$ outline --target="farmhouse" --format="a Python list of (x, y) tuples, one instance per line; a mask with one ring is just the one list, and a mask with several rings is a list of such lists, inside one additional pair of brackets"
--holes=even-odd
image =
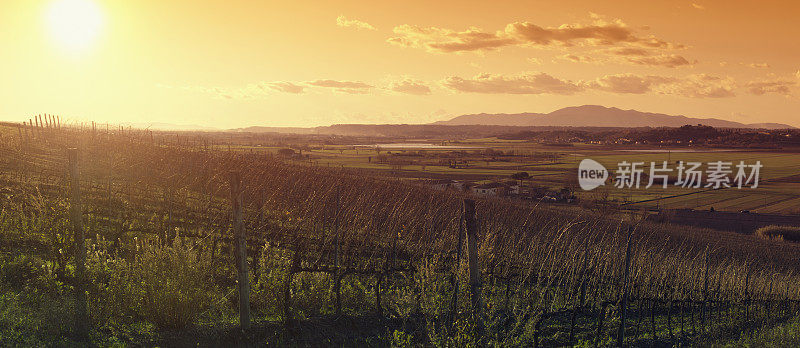
[(507, 194), (509, 190), (508, 186), (504, 184), (496, 182), (491, 182), (493, 183), (488, 183), (472, 187), (472, 192), (479, 195), (494, 196), (499, 196)]
[(461, 191), (464, 189), (464, 183), (455, 180), (449, 179), (442, 179), (438, 180), (433, 180), (429, 183), (434, 189), (442, 191), (450, 190), (454, 190)]

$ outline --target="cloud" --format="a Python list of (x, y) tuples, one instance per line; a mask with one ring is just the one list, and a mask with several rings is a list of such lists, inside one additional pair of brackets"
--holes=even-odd
[(572, 46), (579, 43), (589, 46), (608, 46), (625, 43), (657, 48), (680, 48), (684, 46), (671, 43), (652, 37), (643, 38), (636, 35), (633, 30), (619, 20), (608, 22), (600, 20), (591, 25), (567, 24), (554, 28), (545, 28), (529, 22), (516, 22), (507, 25), (504, 32), (507, 35), (519, 39), (523, 44), (543, 46), (555, 45)]
[(620, 74), (616, 75), (607, 75), (590, 82), (588, 84), (591, 88), (614, 93), (629, 94), (642, 94), (650, 92), (654, 86), (677, 82), (674, 78), (655, 76), (640, 76), (632, 74)]
[(369, 89), (373, 88), (374, 86), (361, 82), (353, 81), (322, 80), (313, 81), (307, 82), (308, 85), (318, 87), (328, 88), (332, 88), (339, 92), (351, 94), (364, 94), (369, 92)]
[(663, 94), (668, 94), (679, 95), (691, 98), (722, 98), (735, 96), (736, 83), (731, 77), (721, 77), (704, 74), (696, 74), (688, 76), (670, 84), (660, 86), (657, 92)]
[[(618, 94), (639, 94), (670, 95), (691, 98), (723, 98), (735, 96), (738, 86), (734, 78), (700, 74), (681, 76), (669, 76), (628, 74), (614, 74), (586, 80), (568, 80), (542, 72), (526, 72), (506, 75), (485, 73), (469, 78), (454, 76), (447, 77), (439, 82), (441, 86), (455, 92), (462, 93), (528, 95), (550, 94), (555, 95), (572, 95), (583, 92), (602, 92)], [(428, 95), (432, 93), (431, 82), (406, 77), (392, 78), (379, 88), (365, 82), (324, 79), (304, 82), (274, 81), (263, 81), (236, 88), (190, 86), (180, 87), (162, 86), (209, 94), (219, 99), (232, 100), (247, 100), (265, 98), (278, 92), (296, 94), (325, 90), (349, 94), (367, 94), (379, 89), (410, 95)], [(776, 94), (791, 95), (794, 87), (800, 84), (793, 76), (780, 78), (773, 75), (764, 80), (752, 81), (742, 86), (742, 90), (754, 95)]]
[(288, 93), (299, 94), (304, 93), (306, 87), (289, 82), (268, 82), (263, 85), (277, 91)]
[(736, 85), (733, 79), (702, 74), (698, 74), (681, 77), (672, 77), (648, 75), (644, 76), (629, 74), (617, 74), (604, 76), (588, 83), (591, 88), (614, 93), (642, 94), (651, 93), (681, 96), (691, 98), (722, 98), (735, 96), (734, 90)]
[(751, 68), (770, 68), (770, 65), (767, 63), (750, 63), (746, 65)]
[(684, 45), (668, 42), (652, 36), (645, 37), (637, 35), (633, 30), (620, 20), (606, 21), (593, 14), (594, 23), (590, 24), (566, 24), (556, 27), (544, 27), (528, 22), (515, 22), (506, 25), (504, 29), (493, 32), (485, 31), (476, 27), (470, 27), (463, 31), (459, 31), (437, 27), (422, 27), (406, 24), (394, 27), (393, 32), (397, 35), (386, 40), (391, 44), (427, 50), (428, 52), (452, 53), (493, 50), (508, 46), (535, 46), (539, 47), (558, 46), (567, 47), (576, 45), (591, 46), (607, 46), (622, 45), (661, 49), (682, 49)]
[(607, 53), (620, 57), (626, 62), (640, 65), (655, 66), (660, 66), (672, 68), (688, 65), (690, 65), (697, 62), (691, 62), (681, 55), (657, 53), (645, 48), (627, 47), (607, 50)]
[(542, 63), (542, 62), (539, 58), (531, 57), (526, 59), (528, 60), (527, 61), (532, 64), (539, 65), (543, 64)]
[(373, 30), (378, 30), (370, 24), (363, 21), (358, 20), (354, 19), (347, 19), (344, 15), (339, 15), (336, 20), (337, 25), (341, 27), (349, 27), (358, 29)]
[(702, 5), (696, 3), (692, 3), (692, 7), (694, 7), (696, 9), (701, 10), (705, 10), (706, 8)]
[(571, 62), (591, 63), (598, 62), (599, 60), (593, 57), (584, 55), (566, 54), (559, 57), (560, 58), (564, 60), (573, 61)]
[(621, 48), (612, 49), (608, 50), (609, 53), (620, 56), (648, 56), (652, 53), (647, 49), (631, 47), (625, 47)]
[(483, 74), (467, 79), (459, 77), (448, 77), (441, 83), (446, 87), (458, 92), (477, 93), (500, 94), (556, 94), (569, 95), (584, 90), (584, 87), (579, 84), (566, 80), (559, 79), (545, 73), (526, 73), (520, 75), (512, 76), (508, 76), (488, 74)]
[(427, 95), (431, 94), (431, 89), (423, 81), (407, 78), (399, 81), (394, 81), (389, 84), (389, 89), (395, 92), (416, 95)]
[(673, 54), (666, 55), (666, 54), (656, 56), (634, 57), (629, 57), (625, 59), (630, 62), (641, 65), (656, 66), (661, 66), (666, 67), (673, 68), (686, 65), (691, 65), (692, 63), (682, 56)]
[(569, 95), (585, 91), (599, 91), (620, 94), (645, 94), (649, 93), (680, 96), (690, 98), (721, 98), (735, 96), (736, 85), (734, 79), (701, 74), (678, 77), (626, 74), (606, 75), (593, 80), (571, 81), (558, 78), (545, 73), (525, 73), (527, 74), (504, 76), (505, 75), (482, 74), (470, 79), (458, 77), (449, 77), (441, 83), (445, 87), (458, 92), (471, 93), (502, 94), (554, 94)]
[(787, 96), (792, 95), (792, 88), (797, 85), (797, 81), (792, 81), (781, 79), (773, 79), (771, 80), (751, 81), (745, 84), (746, 90), (751, 94), (759, 96), (767, 94), (778, 94)]
[(464, 31), (459, 32), (448, 29), (433, 27), (426, 28), (410, 25), (401, 25), (394, 28), (393, 32), (399, 36), (388, 38), (387, 42), (399, 46), (425, 49), (431, 52), (459, 52), (489, 50), (512, 45), (517, 43), (515, 39), (508, 37), (501, 33), (487, 33), (478, 28), (472, 27)]

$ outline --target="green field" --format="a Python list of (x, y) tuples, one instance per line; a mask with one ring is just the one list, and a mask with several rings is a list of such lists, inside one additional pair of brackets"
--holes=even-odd
[[(456, 144), (464, 149), (411, 146), (405, 148), (377, 149), (347, 145), (328, 146), (303, 151), (304, 159), (296, 161), (315, 166), (355, 168), (381, 171), (407, 178), (449, 178), (475, 181), (505, 179), (516, 172), (525, 171), (530, 174), (529, 184), (548, 186), (555, 189), (569, 185), (575, 188), (576, 195), (583, 200), (592, 200), (601, 197), (629, 208), (685, 208), (733, 211), (747, 210), (755, 212), (785, 214), (800, 214), (800, 181), (784, 179), (800, 173), (800, 153), (777, 150), (728, 150), (685, 148), (675, 148), (667, 152), (663, 149), (651, 148), (628, 149), (588, 144), (573, 144), (569, 146), (548, 146), (536, 143), (489, 138), (462, 141)], [(575, 183), (577, 164), (584, 158), (594, 159), (614, 173), (621, 161), (645, 163), (645, 175), (649, 170), (649, 163), (667, 161), (674, 171), (677, 161), (704, 163), (700, 170), (706, 170), (705, 163), (716, 161), (752, 164), (759, 160), (762, 165), (758, 188), (731, 188), (718, 190), (685, 188), (673, 185), (663, 189), (658, 183), (646, 190), (647, 178), (643, 176), (642, 187), (621, 189), (608, 185), (589, 192), (581, 191)], [(454, 152), (460, 152), (471, 162), (468, 168), (452, 168), (439, 162)], [(377, 160), (380, 156), (394, 156), (410, 162), (399, 166)], [(512, 156), (497, 156), (484, 154), (488, 151), (514, 152)], [(277, 151), (277, 148), (258, 148), (257, 151)], [(410, 143), (425, 143), (425, 140), (415, 140)], [(554, 158), (540, 158), (545, 154)], [(426, 141), (433, 144), (437, 141)]]

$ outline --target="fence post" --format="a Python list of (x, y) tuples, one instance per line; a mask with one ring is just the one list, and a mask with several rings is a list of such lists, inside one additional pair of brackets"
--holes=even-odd
[(633, 226), (628, 227), (627, 236), (627, 240), (624, 269), (623, 278), (623, 292), (620, 305), (620, 322), (617, 337), (617, 346), (622, 347), (624, 343), (625, 332), (626, 314), (627, 301), (629, 288), (628, 282), (631, 254), (631, 244)]
[(375, 287), (376, 299), (375, 297), (376, 303), (375, 302), (376, 309), (376, 313), (379, 317), (383, 317), (381, 294), (381, 284), (384, 276), (383, 272), (380, 272), (376, 274), (376, 280)]
[(343, 275), (342, 273), (340, 261), (341, 241), (340, 230), (338, 225), (339, 219), (339, 212), (341, 208), (340, 203), (340, 195), (339, 188), (337, 185), (336, 195), (335, 199), (336, 199), (333, 225), (335, 241), (335, 272), (334, 276), (335, 312), (336, 316), (341, 316), (341, 283)]
[(709, 283), (708, 279), (709, 273), (709, 269), (710, 253), (707, 246), (705, 253), (705, 260), (704, 281), (703, 298), (702, 302), (701, 313), (701, 329), (704, 333), (706, 329), (706, 303), (708, 299), (708, 289)]
[(75, 271), (75, 298), (76, 302), (75, 321), (75, 325), (76, 335), (82, 339), (88, 338), (88, 321), (89, 323), (85, 284), (85, 278), (86, 268), (85, 263), (86, 255), (84, 237), (84, 233), (82, 223), (82, 215), (80, 195), (80, 182), (78, 166), (78, 151), (75, 147), (67, 149), (69, 165), (69, 171), (71, 182), (70, 217), (74, 234), (74, 239), (75, 247), (74, 252), (76, 266)]
[(456, 259), (454, 268), (451, 275), (451, 283), (453, 290), (450, 307), (450, 315), (449, 322), (451, 330), (457, 313), (457, 302), (459, 289), (458, 276), (461, 266), (461, 257), (463, 246), (463, 237), (465, 233), (464, 228), (464, 220), (463, 218), (459, 220), (457, 249), (456, 250)]
[(301, 264), (301, 254), (304, 250), (295, 237), (295, 251), (293, 257), (292, 263), (286, 275), (284, 285), (284, 294), (283, 313), (284, 327), (288, 329), (291, 322), (291, 315), (290, 311), (291, 303), (291, 287), (294, 274), (300, 270)]
[(240, 321), (240, 329), (245, 330), (250, 328), (249, 286), (249, 278), (247, 258), (246, 239), (245, 232), (243, 227), (242, 204), (242, 195), (240, 173), (237, 171), (230, 171), (230, 177), (231, 197), (233, 208), (233, 222), (234, 242), (236, 246), (236, 259), (238, 274), (239, 307)]
[(477, 321), (479, 336), (481, 331), (480, 308), (481, 310), (481, 286), (480, 271), (478, 263), (478, 245), (477, 234), (478, 230), (475, 207), (475, 201), (470, 199), (464, 199), (463, 204), (464, 222), (467, 234), (469, 273), (469, 278), (471, 293), (471, 302), (473, 312)]

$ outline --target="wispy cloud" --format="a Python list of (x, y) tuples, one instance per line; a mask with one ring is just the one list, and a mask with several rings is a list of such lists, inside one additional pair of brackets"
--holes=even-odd
[(441, 83), (446, 87), (455, 91), (462, 92), (496, 94), (558, 94), (569, 95), (585, 90), (581, 84), (566, 80), (556, 78), (546, 73), (526, 73), (517, 75), (509, 76), (489, 74), (482, 74), (472, 78), (450, 77), (447, 78)]
[(574, 62), (587, 63), (597, 63), (601, 61), (596, 57), (586, 55), (566, 54), (558, 57), (561, 59)]
[(755, 63), (750, 63), (745, 65), (751, 68), (758, 68), (763, 69), (770, 68), (770, 66), (769, 64), (765, 62), (757, 63), (753, 62)]
[(692, 3), (692, 7), (694, 7), (696, 9), (700, 10), (704, 10), (706, 9), (705, 6), (704, 6), (696, 3)]
[(370, 30), (378, 30), (373, 26), (366, 22), (354, 19), (349, 19), (342, 15), (339, 15), (336, 20), (337, 25), (341, 27), (347, 27), (359, 29)]
[(443, 86), (457, 92), (495, 94), (554, 94), (569, 95), (586, 91), (600, 91), (619, 94), (656, 94), (681, 96), (691, 98), (719, 98), (735, 96), (736, 82), (731, 78), (699, 74), (682, 77), (671, 77), (651, 75), (620, 74), (603, 76), (593, 80), (584, 80), (574, 81), (563, 79), (544, 73), (527, 73), (516, 75), (504, 75), (482, 74), (471, 78), (449, 77), (442, 82)]
[(471, 77), (449, 76), (437, 82), (425, 81), (409, 77), (392, 77), (377, 85), (359, 81), (323, 79), (303, 82), (277, 81), (264, 81), (248, 84), (239, 88), (231, 88), (190, 86), (176, 87), (164, 85), (158, 86), (204, 93), (224, 100), (243, 100), (263, 98), (277, 93), (300, 94), (316, 91), (320, 92), (329, 91), (348, 94), (370, 94), (388, 91), (400, 94), (419, 95), (429, 95), (433, 93), (431, 85), (437, 85), (457, 93), (529, 95), (573, 95), (586, 92), (600, 92), (618, 94), (634, 94), (669, 95), (690, 98), (725, 98), (737, 96), (737, 92), (758, 96), (773, 94), (792, 96), (800, 83), (800, 70), (796, 74), (779, 77), (771, 74), (763, 79), (750, 81), (739, 85), (733, 77), (704, 74), (695, 74), (680, 76), (643, 75), (630, 73), (605, 75), (593, 79), (577, 80), (566, 79), (543, 72), (526, 72), (515, 74), (498, 74), (484, 73)]
[(269, 82), (263, 84), (277, 91), (283, 92), (287, 93), (300, 94), (305, 92), (305, 86), (298, 85), (291, 82)]
[(702, 74), (697, 74), (680, 77), (671, 77), (650, 75), (618, 74), (604, 76), (588, 83), (591, 88), (608, 92), (624, 94), (642, 94), (649, 93), (667, 95), (674, 95), (692, 98), (722, 98), (735, 96), (736, 82), (730, 77), (720, 77)]
[(767, 94), (776, 94), (788, 96), (792, 95), (793, 88), (798, 85), (797, 81), (780, 78), (773, 78), (769, 79), (746, 82), (745, 87), (750, 94), (759, 96)]
[(331, 80), (319, 80), (307, 82), (307, 84), (311, 86), (327, 88), (331, 88), (339, 92), (351, 94), (364, 94), (370, 91), (368, 90), (374, 87), (374, 86), (367, 84), (363, 82), (353, 81), (343, 81)]
[(568, 47), (577, 45), (586, 46), (615, 46), (619, 45), (660, 49), (682, 49), (684, 45), (670, 42), (651, 36), (642, 36), (619, 19), (608, 21), (594, 14), (592, 24), (566, 24), (556, 27), (543, 27), (530, 22), (516, 22), (507, 24), (504, 29), (492, 32), (473, 27), (460, 31), (438, 27), (423, 27), (407, 24), (396, 26), (393, 31), (396, 35), (387, 39), (388, 43), (405, 47), (418, 48), (431, 52), (446, 53), (454, 53), (493, 50), (509, 46), (531, 46), (544, 47), (555, 46)]
[(427, 95), (431, 94), (431, 89), (424, 81), (409, 78), (405, 78), (398, 81), (392, 81), (389, 85), (388, 89), (395, 92), (416, 95)]

